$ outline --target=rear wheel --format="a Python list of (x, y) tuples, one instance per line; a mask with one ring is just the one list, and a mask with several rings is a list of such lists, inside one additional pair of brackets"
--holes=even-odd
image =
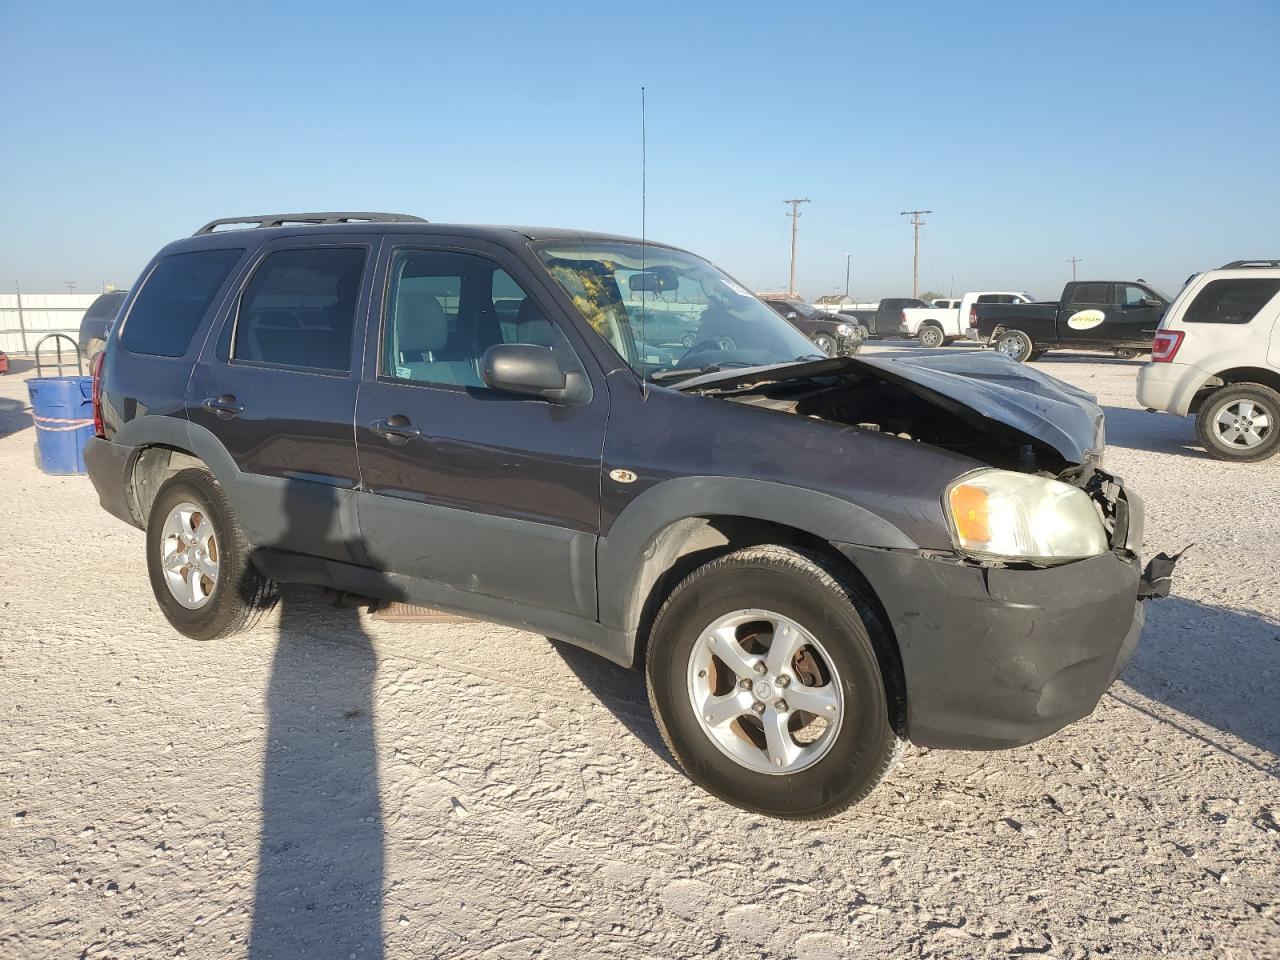
[(1118, 358), (1126, 360), (1133, 359), (1139, 356), (1141, 351), (1135, 348), (1115, 348), (1112, 353)]
[(1021, 331), (1011, 330), (1002, 333), (997, 339), (994, 347), (997, 352), (1017, 362), (1024, 362), (1031, 358), (1034, 349), (1034, 345), (1030, 337)]
[(673, 590), (654, 623), (646, 666), (649, 695), (660, 732), (678, 762), (698, 785), (735, 806), (779, 817), (803, 819), (829, 816), (864, 798), (891, 768), (902, 746), (890, 719), (890, 702), (900, 703), (901, 682), (895, 667), (889, 668), (888, 689), (881, 664), (897, 662), (880, 654), (891, 642), (878, 614), (859, 588), (823, 558), (776, 545), (743, 549), (700, 567)]
[(920, 328), (917, 334), (917, 339), (922, 347), (931, 348), (935, 348), (943, 346), (945, 342), (945, 337), (941, 329), (932, 325), (925, 325)]
[(1269, 458), (1280, 449), (1280, 393), (1264, 384), (1239, 383), (1225, 386), (1209, 396), (1199, 410), (1196, 422), (1198, 436), (1207, 452), (1219, 459), (1241, 462), (1256, 462)]
[(155, 597), (164, 615), (177, 630), (192, 639), (205, 640), (228, 636), (252, 627), (274, 604), (278, 593), (276, 583), (262, 576), (249, 560), (249, 546), (221, 487), (208, 471), (189, 468), (174, 475), (158, 491), (149, 515), (146, 533), (148, 570)]

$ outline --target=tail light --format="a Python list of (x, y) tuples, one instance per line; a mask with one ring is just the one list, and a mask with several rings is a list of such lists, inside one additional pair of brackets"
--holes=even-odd
[(907, 323), (906, 309), (902, 309), (900, 316), (900, 322), (904, 327)]
[(1172, 362), (1184, 338), (1184, 331), (1176, 330), (1161, 330), (1156, 333), (1152, 345), (1151, 358), (1152, 362)]
[(97, 437), (105, 437), (105, 432), (102, 411), (101, 391), (102, 387), (102, 370), (106, 351), (102, 350), (94, 357), (92, 372), (92, 387), (91, 392), (94, 430)]
[(978, 321), (976, 309), (976, 304), (971, 304), (968, 319), (968, 326), (975, 329), (978, 325)]

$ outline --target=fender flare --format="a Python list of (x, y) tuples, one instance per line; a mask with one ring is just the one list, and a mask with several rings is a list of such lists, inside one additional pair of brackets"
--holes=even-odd
[(639, 591), (646, 563), (653, 557), (655, 541), (674, 524), (691, 518), (720, 516), (752, 519), (792, 527), (823, 539), (883, 549), (918, 549), (918, 545), (892, 524), (863, 507), (830, 494), (770, 481), (731, 477), (697, 476), (675, 478), (655, 485), (636, 497), (619, 515), (597, 545), (597, 572), (600, 621), (605, 627), (624, 630), (633, 644), (644, 600)]

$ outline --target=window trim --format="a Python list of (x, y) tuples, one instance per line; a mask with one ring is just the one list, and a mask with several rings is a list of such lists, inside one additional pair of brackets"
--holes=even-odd
[[(298, 239), (265, 244), (258, 249), (240, 281), (224, 324), (230, 324), (230, 334), (226, 364), (251, 369), (281, 370), (339, 379), (350, 379), (354, 376), (359, 376), (363, 358), (363, 345), (357, 357), (356, 346), (362, 344), (360, 320), (360, 303), (370, 279), (370, 264), (373, 259), (376, 265), (375, 247), (373, 243), (354, 240), (339, 240), (317, 243)], [(274, 254), (294, 250), (314, 250), (319, 249), (361, 249), (365, 255), (353, 316), (348, 368), (344, 370), (242, 359), (235, 356), (243, 296), (264, 262)]]
[(582, 374), (590, 387), (591, 379), (588, 366), (564, 329), (566, 325), (559, 321), (547, 307), (546, 300), (530, 290), (531, 286), (498, 257), (478, 249), (452, 244), (431, 244), (422, 242), (395, 240), (386, 249), (376, 338), (373, 346), (375, 350), (374, 379), (379, 383), (467, 395), (481, 392), (486, 396), (558, 406), (586, 406), (594, 396), (594, 386), (589, 390), (587, 398), (581, 401), (554, 401), (539, 397), (513, 394), (491, 388), (486, 385), (474, 386), (429, 382), (398, 377), (385, 372), (387, 323), (391, 301), (391, 283), (396, 255), (404, 250), (471, 256), (491, 263), (504, 272), (524, 291), (526, 298), (534, 298), (547, 321), (555, 327), (574, 357)]

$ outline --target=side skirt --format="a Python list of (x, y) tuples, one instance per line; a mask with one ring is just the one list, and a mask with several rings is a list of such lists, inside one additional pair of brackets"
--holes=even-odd
[(633, 666), (630, 643), (624, 632), (609, 629), (596, 622), (568, 613), (464, 591), (444, 584), (327, 559), (265, 548), (254, 549), (251, 559), (262, 575), (281, 582), (318, 585), (375, 598), (433, 607), (567, 641), (627, 667)]

